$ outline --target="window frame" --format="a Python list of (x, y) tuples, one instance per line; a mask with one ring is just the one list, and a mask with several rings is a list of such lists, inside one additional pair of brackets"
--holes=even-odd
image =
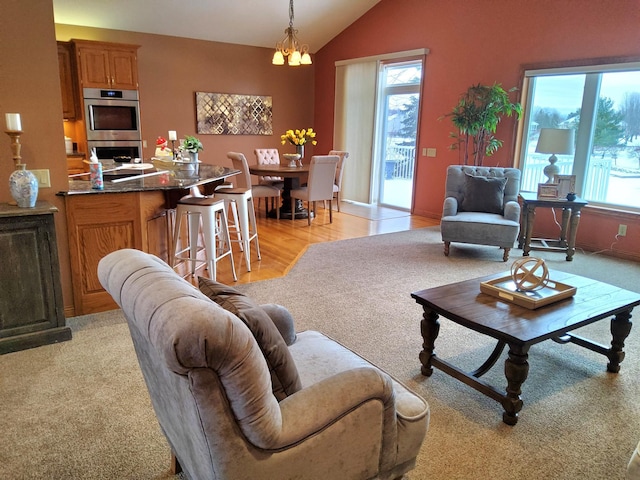
[[(588, 59), (525, 64), (521, 66), (520, 93), (520, 102), (526, 114), (522, 115), (514, 132), (515, 137), (514, 146), (514, 166), (523, 172), (526, 157), (525, 148), (532, 114), (530, 110), (532, 102), (533, 90), (532, 85), (534, 77), (551, 76), (565, 74), (582, 74), (615, 72), (619, 71), (640, 70), (640, 56), (619, 56), (617, 57), (604, 57)], [(590, 205), (618, 211), (627, 211), (640, 214), (640, 208), (624, 205), (625, 206), (607, 203), (590, 202)], [(586, 162), (577, 168), (586, 169), (588, 158)]]

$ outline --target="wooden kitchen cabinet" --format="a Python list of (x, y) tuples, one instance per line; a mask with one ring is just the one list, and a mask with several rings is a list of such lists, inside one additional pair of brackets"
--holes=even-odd
[(78, 108), (79, 108), (77, 84), (73, 58), (72, 53), (72, 47), (70, 42), (57, 42), (58, 52), (59, 73), (60, 79), (62, 101), (63, 113), (63, 118), (67, 120), (75, 120), (78, 116)]
[[(89, 172), (89, 167), (87, 163), (85, 163), (85, 153), (79, 153), (77, 154), (67, 155), (67, 167), (68, 175), (80, 174)], [(88, 179), (88, 176), (79, 179)]]
[(0, 354), (7, 353), (52, 343), (70, 340), (72, 336), (71, 330), (65, 323), (54, 216), (58, 209), (47, 202), (38, 201), (35, 208), (22, 208), (0, 203), (0, 251), (3, 255), (0, 273)]
[(65, 196), (75, 316), (119, 308), (112, 298), (103, 288), (99, 281), (97, 274), (98, 261), (106, 255), (118, 249), (129, 248), (138, 249), (155, 255), (168, 262), (168, 224), (164, 193), (160, 191), (132, 192), (118, 193), (79, 194)]
[(75, 47), (79, 78), (81, 88), (100, 88), (134, 90), (138, 88), (137, 60), (137, 52), (138, 46), (132, 45), (80, 40), (72, 40)]

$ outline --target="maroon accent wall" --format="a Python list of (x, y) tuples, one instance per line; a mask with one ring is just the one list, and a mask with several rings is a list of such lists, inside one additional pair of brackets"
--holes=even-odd
[[(485, 0), (481, 1), (455, 0), (383, 0), (319, 51), (315, 58), (316, 78), (315, 127), (323, 139), (333, 133), (335, 61), (422, 48), (430, 48), (426, 63), (418, 143), (419, 151), (426, 147), (437, 149), (437, 158), (419, 156), (417, 164), (414, 214), (437, 218), (441, 216), (446, 166), (458, 163), (458, 152), (448, 150), (451, 121), (438, 119), (451, 110), (461, 94), (472, 84), (498, 82), (507, 88), (521, 85), (522, 66), (528, 64), (604, 57), (640, 55), (640, 3), (636, 0), (538, 0)], [(628, 224), (628, 236), (619, 241), (616, 248), (621, 255), (640, 259), (640, 215), (617, 215), (614, 219), (601, 213), (595, 214), (589, 206), (582, 214), (582, 227), (578, 232), (578, 243), (585, 249), (594, 250), (609, 249), (620, 223)], [(516, 121), (507, 118), (498, 128), (497, 136), (504, 140), (504, 147), (495, 155), (485, 160), (485, 165), (513, 166)], [(543, 219), (535, 224), (540, 233), (557, 234), (557, 229), (552, 221)]]

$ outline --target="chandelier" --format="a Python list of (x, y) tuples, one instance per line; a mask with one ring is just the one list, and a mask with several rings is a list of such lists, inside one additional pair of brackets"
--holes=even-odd
[(272, 64), (277, 65), (284, 65), (285, 61), (285, 57), (288, 57), (288, 65), (292, 66), (307, 65), (313, 64), (308, 49), (310, 48), (304, 43), (301, 47), (297, 37), (298, 31), (293, 28), (294, 11), (293, 6), (293, 0), (290, 0), (289, 11), (289, 26), (285, 31), (285, 36), (282, 41), (276, 44), (276, 50), (272, 60)]

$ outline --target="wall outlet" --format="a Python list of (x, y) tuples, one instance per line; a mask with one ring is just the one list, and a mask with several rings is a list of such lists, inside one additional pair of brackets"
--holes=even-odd
[(51, 188), (50, 175), (49, 169), (37, 169), (33, 170), (30, 170), (34, 176), (38, 179), (39, 188)]
[(618, 230), (618, 236), (626, 236), (627, 230), (627, 226), (628, 225), (620, 224)]
[(436, 148), (427, 148), (426, 155), (429, 157), (436, 157)]

